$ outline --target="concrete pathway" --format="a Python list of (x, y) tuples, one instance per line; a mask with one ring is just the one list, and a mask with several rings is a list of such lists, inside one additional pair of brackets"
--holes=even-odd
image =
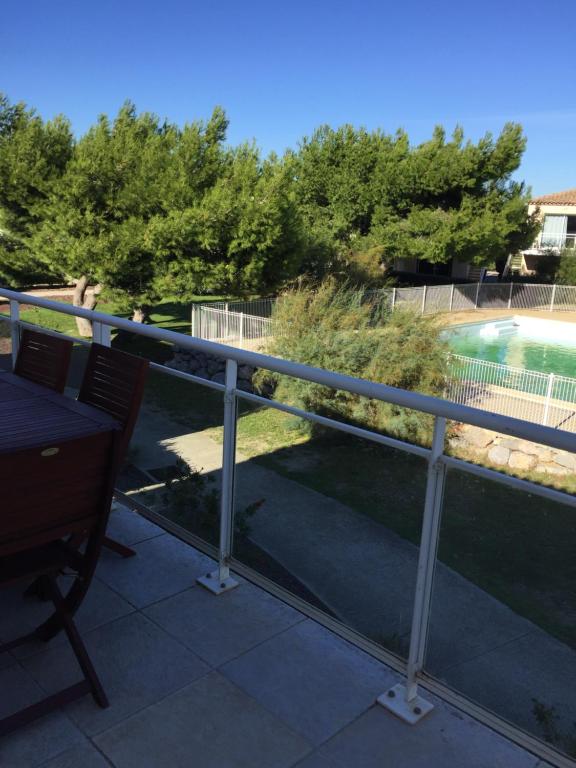
[[(416, 547), (381, 525), (337, 501), (278, 474), (238, 455), (236, 490), (238, 509), (261, 498), (266, 500), (251, 521), (251, 538), (305, 585), (345, 623), (397, 652), (406, 653), (410, 627), (418, 551)], [(576, 653), (446, 566), (437, 565), (432, 620), (426, 669), (461, 691), (529, 730), (534, 730), (533, 698), (555, 708), (568, 731), (576, 717), (576, 697), (566, 681), (576, 679)], [(147, 470), (174, 463), (176, 454), (219, 479), (222, 447), (203, 432), (190, 433), (158, 412), (144, 411), (134, 435), (135, 464)]]

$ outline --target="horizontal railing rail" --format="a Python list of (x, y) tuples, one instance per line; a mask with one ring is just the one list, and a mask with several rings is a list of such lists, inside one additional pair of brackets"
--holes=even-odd
[[(400, 663), (406, 678), (400, 694), (397, 690), (380, 697), (381, 702), (409, 721), (414, 723), (431, 707), (419, 695), (418, 686), (425, 674), (425, 652), (432, 608), (432, 586), (437, 557), (443, 502), (443, 491), (448, 467), (576, 509), (576, 497), (564, 491), (546, 486), (448, 455), (445, 445), (448, 421), (460, 422), (576, 454), (576, 436), (568, 432), (434, 397), (393, 387), (202, 339), (34, 296), (0, 288), (0, 295), (9, 301), (10, 314), (0, 318), (10, 323), (13, 355), (17, 355), (21, 325), (20, 304), (35, 306), (72, 317), (79, 317), (93, 322), (93, 338), (104, 344), (111, 344), (111, 330), (115, 329), (171, 344), (182, 349), (201, 351), (224, 360), (226, 365), (225, 384), (220, 384), (154, 363), (154, 368), (192, 383), (210, 387), (223, 393), (223, 433), (219, 541), (217, 571), (202, 582), (217, 594), (237, 585), (230, 571), (233, 559), (237, 404), (240, 399), (285, 412), (361, 438), (421, 457), (427, 462), (427, 479), (423, 510), (409, 644), (408, 660)], [(279, 401), (243, 391), (238, 384), (238, 364), (252, 366), (324, 386), (335, 391), (343, 391), (431, 415), (434, 422), (432, 445), (416, 445), (358, 425), (323, 416)]]

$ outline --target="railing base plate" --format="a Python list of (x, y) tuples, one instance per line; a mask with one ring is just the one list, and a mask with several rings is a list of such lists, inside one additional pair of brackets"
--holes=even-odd
[(406, 687), (402, 684), (397, 684), (377, 698), (377, 702), (404, 721), (412, 725), (416, 724), (430, 712), (434, 708), (433, 704), (418, 696), (409, 703), (406, 699)]
[(197, 583), (204, 587), (214, 594), (218, 595), (231, 590), (239, 586), (239, 582), (234, 579), (230, 576), (224, 579), (220, 579), (218, 570), (213, 571), (213, 572), (197, 578)]

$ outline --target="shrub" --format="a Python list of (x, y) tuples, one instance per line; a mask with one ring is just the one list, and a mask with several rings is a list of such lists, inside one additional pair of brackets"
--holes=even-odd
[(572, 251), (564, 251), (560, 254), (559, 265), (556, 274), (555, 281), (556, 283), (566, 285), (576, 285), (576, 254)]
[[(372, 303), (365, 300), (363, 292), (352, 291), (330, 280), (322, 283), (316, 290), (304, 289), (295, 290), (283, 296), (276, 306), (274, 338), (270, 352), (283, 358), (396, 387), (433, 395), (441, 395), (447, 374), (447, 348), (440, 338), (440, 330), (435, 320), (402, 310), (389, 311), (384, 302)], [(263, 391), (275, 387), (277, 397), (315, 413), (350, 422), (409, 440), (428, 443), (433, 419), (424, 414), (290, 377), (262, 372), (257, 373), (256, 384)]]

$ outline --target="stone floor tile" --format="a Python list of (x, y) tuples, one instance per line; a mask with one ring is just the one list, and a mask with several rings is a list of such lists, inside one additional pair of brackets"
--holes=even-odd
[[(316, 751), (297, 764), (294, 768), (341, 768), (332, 761), (332, 760)], [(353, 768), (360, 768), (359, 766)]]
[[(48, 758), (84, 739), (83, 735), (64, 713), (56, 711), (26, 726), (20, 728), (0, 739), (0, 767), (5, 768), (35, 768)], [(40, 701), (47, 696), (45, 692), (20, 664), (14, 661), (12, 665), (0, 671), (0, 718), (9, 716), (24, 708)]]
[(139, 543), (134, 546), (138, 556), (127, 559), (120, 558), (111, 552), (104, 549), (96, 575), (136, 607), (141, 608), (178, 593), (194, 585), (197, 577), (213, 568), (213, 561), (184, 542), (168, 534), (165, 534)]
[(295, 626), (222, 667), (221, 672), (299, 732), (316, 744), (320, 744), (370, 707), (378, 695), (398, 681), (396, 675), (384, 666), (312, 621), (307, 620)]
[(281, 601), (248, 583), (243, 583), (240, 587), (217, 597), (199, 586), (155, 604), (143, 612), (214, 667), (236, 657), (289, 627), (303, 620), (302, 615)]
[(44, 697), (44, 692), (31, 675), (30, 676), (14, 658), (12, 664), (0, 671), (0, 713), (0, 718), (9, 716), (23, 708), (35, 703)]
[(437, 707), (414, 727), (404, 723), (376, 703), (373, 707), (320, 748), (319, 753), (333, 761), (338, 768), (350, 768), (355, 765), (364, 768), (535, 768), (536, 758), (480, 724), (471, 720), (455, 710), (446, 706)]
[(110, 762), (88, 741), (66, 750), (57, 756), (42, 764), (41, 768), (110, 768)]
[[(90, 736), (112, 726), (124, 718), (145, 707), (205, 674), (209, 668), (199, 658), (141, 614), (135, 613), (94, 630), (84, 637), (90, 655), (111, 703), (109, 708), (101, 709), (89, 695), (67, 706), (66, 711), (75, 723)], [(22, 662), (30, 674), (49, 694), (80, 679), (80, 672), (69, 646), (61, 646), (41, 652)]]
[(310, 750), (309, 743), (290, 729), (243, 692), (215, 671), (95, 738), (95, 742), (117, 768), (189, 768), (194, 765), (203, 768), (289, 768)]
[[(0, 606), (3, 618), (1, 631), (3, 640), (9, 640), (32, 631), (54, 612), (52, 603), (39, 601), (36, 597), (23, 598), (23, 584), (0, 593)], [(79, 630), (83, 634), (97, 627), (115, 620), (134, 611), (134, 607), (99, 579), (94, 579), (86, 597), (75, 617), (76, 624)], [(32, 641), (13, 650), (14, 657), (25, 658), (46, 648), (45, 643)], [(62, 632), (50, 642), (51, 647), (68, 643), (63, 632)], [(65, 593), (72, 582), (71, 578), (61, 577), (59, 581), (61, 590)]]
[(109, 520), (107, 530), (107, 535), (125, 545), (130, 546), (149, 539), (165, 534), (164, 529), (150, 521), (133, 510), (119, 504), (114, 504)]

